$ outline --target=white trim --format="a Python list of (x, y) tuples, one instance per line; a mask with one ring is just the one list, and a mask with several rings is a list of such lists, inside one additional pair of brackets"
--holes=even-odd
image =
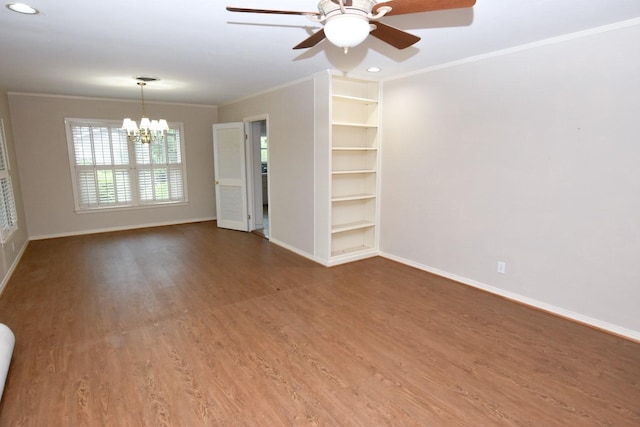
[(299, 250), (299, 249), (280, 241), (276, 239), (270, 238), (268, 241), (294, 253), (315, 262), (325, 266), (329, 266), (325, 262), (311, 254), (307, 252)]
[[(253, 155), (254, 151), (253, 145), (255, 136), (252, 127), (253, 123), (258, 122), (265, 121), (267, 142), (269, 139), (269, 113), (265, 113), (243, 118), (245, 134), (245, 150), (246, 164), (247, 186), (247, 198), (248, 210), (250, 217), (248, 231), (252, 231), (256, 230), (256, 212), (258, 208), (255, 204), (255, 183), (256, 177), (254, 173), (254, 168), (256, 160)], [(267, 196), (268, 198), (269, 188), (267, 188)], [(267, 185), (269, 185), (269, 180), (267, 177)], [(267, 146), (267, 153), (269, 153), (269, 149)], [(268, 241), (270, 239), (266, 237)]]
[(348, 263), (374, 257), (381, 255), (377, 249), (371, 249), (373, 250), (355, 252), (352, 254), (340, 256), (332, 257), (330, 259), (325, 265), (330, 267)]
[[(313, 92), (313, 123), (312, 127), (313, 137), (313, 180), (314, 186), (313, 209), (313, 248), (314, 258), (318, 251), (318, 211), (319, 207), (315, 189), (316, 187), (319, 166), (317, 156), (317, 149), (319, 141), (318, 132), (318, 103), (317, 94), (318, 80), (323, 75), (320, 73), (315, 73), (312, 80)], [(321, 264), (325, 265), (322, 261)]]
[(450, 68), (487, 59), (503, 56), (540, 47), (564, 42), (606, 32), (630, 27), (640, 25), (640, 18), (633, 19), (619, 22), (572, 33), (550, 38), (529, 43), (522, 45), (473, 56), (441, 64), (436, 65), (418, 70), (396, 75), (383, 79), (383, 81), (391, 81), (439, 70)]
[(375, 250), (357, 253), (351, 256), (340, 257), (326, 261), (314, 255), (277, 240), (272, 238), (268, 241), (281, 247), (326, 267), (331, 267), (351, 262), (379, 256), (379, 252)]
[(125, 226), (113, 227), (89, 230), (74, 231), (65, 233), (48, 234), (44, 235), (29, 236), (29, 240), (41, 240), (54, 238), (67, 237), (82, 235), (104, 233), (118, 231), (122, 231), (145, 228), (157, 227), (202, 222), (215, 221), (217, 217), (205, 217), (203, 218), (196, 218), (185, 220), (140, 224)]
[(25, 240), (23, 244), (13, 262), (7, 271), (4, 277), (0, 283), (0, 294), (1, 296), (7, 284), (16, 268), (20, 261), (28, 245), (29, 240)]
[[(134, 103), (141, 104), (140, 98), (135, 100), (129, 99), (107, 98), (101, 97), (95, 97), (79, 96), (65, 95), (41, 93), (17, 92), (7, 92), (7, 95), (29, 96), (50, 98), (73, 99), (79, 100), (100, 101)], [(188, 107), (198, 107), (218, 109), (217, 105), (200, 104), (154, 101), (149, 101), (145, 99), (145, 105), (155, 104), (158, 105), (168, 105)]]
[(263, 121), (268, 121), (269, 117), (269, 113), (264, 113), (262, 114), (255, 115), (247, 117), (246, 117), (241, 121), (246, 122), (252, 122)]
[(596, 319), (577, 313), (543, 302), (511, 292), (435, 268), (400, 257), (382, 252), (381, 251), (380, 256), (448, 279), (488, 292), (525, 305), (530, 306), (555, 315), (580, 323), (638, 342), (640, 342), (640, 331), (636, 331)]
[(147, 204), (127, 206), (103, 207), (99, 208), (75, 209), (73, 213), (80, 215), (89, 214), (110, 212), (119, 211), (127, 211), (143, 209), (156, 208), (167, 207), (188, 206), (191, 202), (185, 201), (183, 202), (166, 202), (151, 204)]

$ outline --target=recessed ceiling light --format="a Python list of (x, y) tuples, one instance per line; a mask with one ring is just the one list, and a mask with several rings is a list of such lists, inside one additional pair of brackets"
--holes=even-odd
[(371, 73), (376, 73), (381, 71), (382, 70), (378, 67), (371, 67), (366, 70)]
[(6, 7), (11, 10), (15, 12), (24, 14), (33, 15), (37, 14), (40, 12), (38, 10), (26, 4), (22, 3), (8, 3), (10, 4), (6, 4)]

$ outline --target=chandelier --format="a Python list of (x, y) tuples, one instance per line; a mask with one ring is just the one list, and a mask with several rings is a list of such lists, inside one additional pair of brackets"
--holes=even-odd
[(146, 116), (143, 87), (149, 82), (159, 80), (154, 77), (136, 77), (137, 85), (140, 86), (142, 105), (142, 115), (139, 128), (135, 121), (129, 118), (125, 118), (122, 125), (122, 129), (126, 130), (129, 143), (139, 142), (143, 144), (148, 144), (152, 142), (161, 142), (165, 141), (166, 133), (169, 129), (168, 123), (165, 119), (155, 120), (151, 120)]

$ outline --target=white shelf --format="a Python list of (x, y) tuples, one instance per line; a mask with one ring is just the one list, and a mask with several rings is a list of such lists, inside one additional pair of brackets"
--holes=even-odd
[(337, 224), (332, 226), (331, 232), (332, 234), (345, 232), (348, 231), (361, 229), (374, 227), (376, 223), (369, 221), (361, 220), (363, 221), (359, 221), (343, 224)]
[(331, 185), (331, 191), (332, 199), (336, 199), (356, 195), (364, 194), (377, 195), (376, 174), (337, 174), (332, 176)]
[(347, 147), (335, 146), (331, 148), (334, 151), (377, 151), (377, 147)]
[(356, 103), (361, 104), (376, 104), (379, 102), (375, 99), (365, 98), (353, 96), (340, 95), (336, 95), (334, 94), (333, 96), (334, 100), (339, 100), (343, 101)]
[(331, 171), (329, 223), (330, 227), (329, 244), (331, 257), (351, 256), (376, 250), (377, 194), (377, 171), (379, 167), (379, 97), (380, 84), (374, 81), (338, 76), (333, 76), (331, 80), (331, 92), (329, 114), (329, 140), (330, 144), (329, 163)]
[(359, 200), (375, 199), (377, 195), (371, 194), (355, 194), (353, 195), (347, 195), (338, 197), (334, 197), (332, 198), (332, 202), (341, 202)]
[(378, 148), (378, 129), (374, 127), (338, 126), (333, 126), (331, 130), (332, 145), (330, 146), (334, 149), (365, 148)]
[(334, 126), (358, 127), (361, 128), (377, 128), (378, 126), (374, 124), (361, 123), (351, 122), (333, 121), (332, 124)]
[(357, 99), (361, 99), (378, 100), (379, 86), (379, 82), (371, 80), (366, 80), (358, 78), (354, 78), (334, 75), (332, 78), (332, 93), (334, 97), (347, 97)]
[(359, 245), (361, 246), (352, 247), (345, 249), (332, 251), (331, 254), (332, 257), (336, 257), (345, 255), (349, 255), (355, 253), (361, 252), (373, 249), (371, 246), (363, 245)]
[(365, 169), (363, 170), (354, 170), (336, 171), (332, 171), (332, 174), (336, 175), (353, 174), (372, 174), (376, 173), (376, 170), (370, 169)]

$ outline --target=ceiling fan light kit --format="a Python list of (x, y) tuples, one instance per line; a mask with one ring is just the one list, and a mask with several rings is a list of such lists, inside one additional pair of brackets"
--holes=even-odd
[(354, 14), (340, 14), (328, 19), (324, 28), (324, 32), (327, 39), (333, 44), (344, 49), (346, 54), (349, 48), (354, 47), (362, 43), (368, 36), (370, 29), (370, 25), (366, 17)]
[(371, 29), (370, 20), (376, 19), (384, 15), (388, 11), (385, 10), (375, 16), (371, 12), (376, 3), (374, 0), (321, 0), (318, 6), (320, 14), (319, 18), (314, 15), (306, 15), (311, 21), (324, 22), (324, 34), (329, 41), (336, 46), (344, 49), (345, 55), (350, 47), (354, 47), (362, 43), (367, 37)]
[(295, 15), (302, 15), (314, 22), (322, 23), (324, 27), (294, 47), (294, 49), (300, 49), (313, 47), (326, 38), (333, 44), (343, 49), (346, 54), (348, 49), (358, 45), (364, 41), (369, 34), (399, 49), (404, 49), (418, 42), (421, 38), (378, 21), (382, 17), (390, 15), (397, 15), (451, 9), (472, 7), (477, 0), (390, 0), (386, 1), (366, 0), (320, 0), (318, 4), (318, 12), (307, 12), (280, 10), (227, 7), (227, 11), (236, 12), (274, 14)]

